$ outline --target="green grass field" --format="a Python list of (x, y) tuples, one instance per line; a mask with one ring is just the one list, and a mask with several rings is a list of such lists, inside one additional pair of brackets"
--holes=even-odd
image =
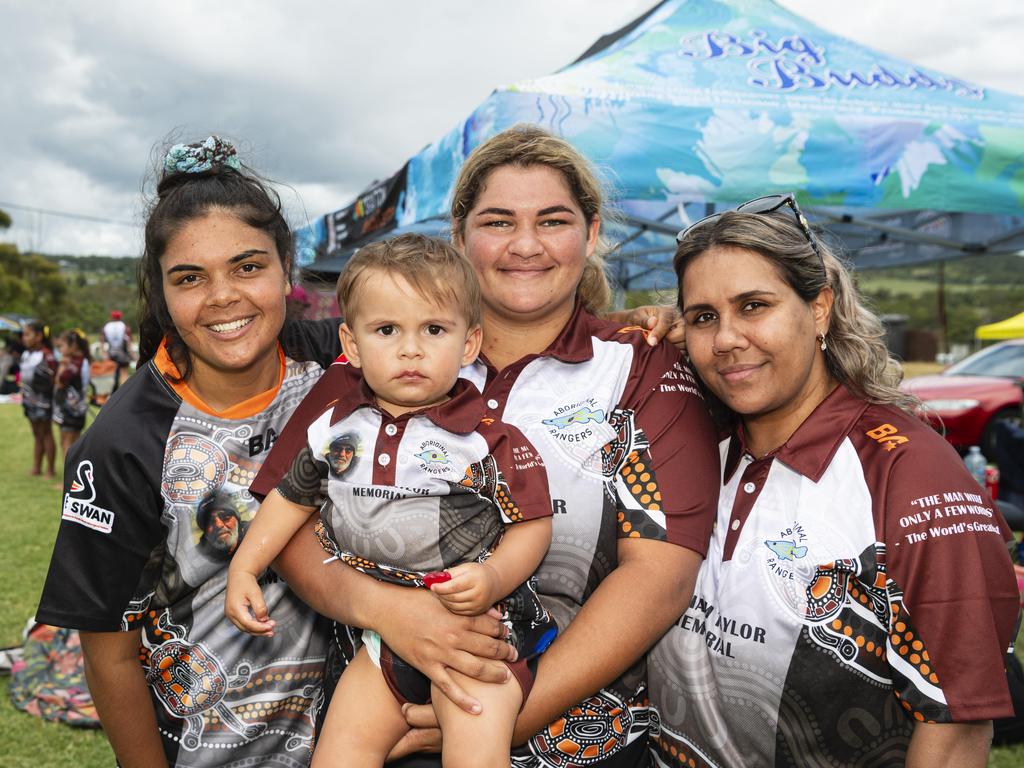
[[(881, 290), (885, 290), (894, 295), (903, 294), (918, 298), (925, 294), (934, 294), (938, 288), (936, 279), (932, 277), (918, 279), (907, 277), (890, 277), (884, 274), (857, 275), (857, 288), (864, 294), (871, 295)], [(947, 282), (944, 287), (947, 292), (959, 293), (977, 290), (976, 286), (968, 284)]]
[[(41, 477), (29, 477), (31, 433), (18, 405), (0, 404), (0, 477), (0, 602), (0, 647), (18, 644), (26, 621), (33, 615), (43, 582), (59, 520), (60, 491), (56, 482)], [(88, 768), (114, 765), (114, 758), (101, 731), (76, 730), (63, 725), (48, 723), (17, 711), (9, 701), (7, 677), (0, 677), (0, 764), (5, 768), (46, 768), (52, 766), (78, 766)], [(988, 765), (993, 768), (1013, 768), (1024, 765), (1024, 746), (994, 749)]]
[[(28, 424), (18, 405), (0, 404), (0, 475), (0, 609), (0, 647), (19, 644), (26, 621), (33, 616), (41, 590), (59, 520), (60, 491), (57, 480), (29, 476), (32, 439)], [(114, 765), (114, 757), (102, 732), (97, 730), (77, 730), (61, 724), (50, 723), (15, 710), (8, 695), (8, 677), (0, 677), (0, 764), (7, 768), (31, 768), (47, 766), (78, 766), (89, 768)]]

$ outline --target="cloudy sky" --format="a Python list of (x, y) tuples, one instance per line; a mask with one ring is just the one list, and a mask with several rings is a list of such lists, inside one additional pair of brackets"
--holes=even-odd
[[(179, 0), (172, 2), (0, 0), (0, 104), (0, 207), (11, 213), (16, 225), (0, 236), (24, 249), (49, 253), (131, 255), (139, 252), (142, 193), (154, 167), (155, 149), (170, 137), (194, 139), (215, 132), (239, 140), (245, 160), (294, 188), (285, 194), (293, 225), (342, 207), (369, 182), (395, 172), (408, 157), (461, 121), (495, 86), (549, 73), (571, 62), (601, 35), (613, 31), (652, 6), (656, 0), (518, 0), (514, 5), (496, 0), (377, 0), (373, 2), (296, 0), (286, 4), (269, 0)], [(827, 29), (897, 57), (986, 86), (1024, 95), (1024, 4), (1017, 0), (991, 0), (970, 3), (947, 0), (861, 0), (779, 0), (782, 5)], [(104, 220), (63, 217), (39, 210), (68, 213)]]

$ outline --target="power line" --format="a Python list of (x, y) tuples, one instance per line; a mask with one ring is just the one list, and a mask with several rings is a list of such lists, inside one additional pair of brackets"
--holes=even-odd
[(0, 208), (5, 208), (61, 217), (130, 227), (137, 228), (141, 225), (137, 223), (83, 214), (67, 212), (22, 205), (0, 201)]

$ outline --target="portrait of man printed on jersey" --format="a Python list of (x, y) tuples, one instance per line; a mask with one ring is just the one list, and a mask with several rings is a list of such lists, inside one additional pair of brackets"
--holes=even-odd
[(358, 445), (357, 438), (351, 434), (344, 434), (331, 442), (326, 454), (330, 473), (333, 477), (340, 478), (357, 464)]

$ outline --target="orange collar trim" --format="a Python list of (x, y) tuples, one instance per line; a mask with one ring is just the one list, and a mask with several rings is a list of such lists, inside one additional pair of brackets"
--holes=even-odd
[(209, 405), (183, 381), (178, 382), (171, 380), (180, 378), (180, 372), (169, 354), (165, 338), (160, 345), (154, 358), (154, 364), (167, 382), (181, 399), (201, 411), (215, 417), (226, 419), (241, 419), (251, 417), (265, 410), (275, 398), (283, 381), (286, 366), (284, 353), (279, 343), (277, 346), (279, 369), (277, 383), (271, 388), (227, 408), (219, 411)]

